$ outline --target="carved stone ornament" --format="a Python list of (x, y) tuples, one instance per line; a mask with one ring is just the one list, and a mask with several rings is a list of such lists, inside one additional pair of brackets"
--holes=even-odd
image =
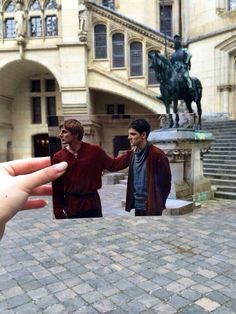
[(166, 154), (170, 162), (183, 162), (187, 157), (191, 155), (192, 151), (191, 149), (172, 149), (167, 151), (166, 150)]

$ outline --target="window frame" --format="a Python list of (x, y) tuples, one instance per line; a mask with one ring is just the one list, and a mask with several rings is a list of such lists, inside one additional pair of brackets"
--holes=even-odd
[[(32, 124), (42, 124), (42, 111), (41, 96), (31, 96), (31, 120)], [(34, 100), (39, 100), (39, 102), (34, 102)]]
[(155, 70), (153, 68), (149, 67), (149, 62), (148, 53), (151, 52), (156, 51), (151, 49), (147, 53), (147, 74), (148, 72), (147, 79), (147, 84), (151, 86), (159, 85), (160, 83), (157, 79), (155, 74)]
[[(15, 39), (16, 37), (15, 26), (15, 22), (14, 17), (9, 17), (11, 16), (7, 17), (4, 20), (4, 39)], [(11, 21), (12, 22), (11, 27), (11, 32), (12, 36), (8, 36), (7, 34), (8, 30), (7, 21)]]
[[(160, 32), (171, 37), (173, 36), (173, 5), (171, 4), (161, 4), (160, 2), (160, 4), (159, 11), (160, 9), (159, 18), (159, 26)], [(168, 13), (168, 9), (170, 9), (169, 11)], [(167, 15), (166, 13), (167, 11)], [(169, 13), (170, 11), (170, 15)]]
[[(97, 60), (107, 59), (108, 57), (108, 47), (107, 42), (108, 38), (107, 31), (107, 27), (105, 24), (101, 23), (94, 25), (94, 58)], [(98, 34), (96, 32), (96, 28), (100, 27), (103, 26), (105, 31), (103, 35), (102, 33)], [(104, 42), (103, 40), (104, 45), (97, 45), (97, 43), (99, 44), (101, 43), (101, 39), (99, 37), (97, 38), (96, 36), (104, 36)], [(99, 54), (96, 50), (100, 48), (102, 51), (102, 48), (104, 53), (103, 55), (102, 53), (100, 57)]]
[[(143, 68), (143, 43), (141, 41), (135, 40), (131, 42), (130, 42), (129, 46), (130, 56), (129, 61), (130, 59), (130, 77), (143, 77), (144, 73)], [(133, 52), (132, 49), (132, 45), (134, 45), (135, 44), (139, 44), (141, 49), (139, 51), (142, 53), (138, 57), (140, 59), (141, 63), (142, 64), (138, 65), (138, 62), (134, 60), (132, 60), (132, 57), (136, 57), (137, 58), (137, 56), (133, 55), (133, 56), (131, 55), (135, 53), (135, 49)], [(135, 73), (135, 66), (138, 67), (138, 66), (140, 67), (140, 71)], [(136, 53), (137, 55), (137, 52)]]
[[(112, 52), (112, 58), (111, 62), (112, 64), (112, 68), (116, 69), (117, 68), (124, 68), (125, 66), (125, 37), (124, 33), (120, 32), (116, 32), (114, 33), (113, 33), (111, 38)], [(121, 39), (115, 46), (114, 41), (114, 37), (118, 35), (122, 35), (123, 37), (123, 42)], [(123, 50), (122, 53), (117, 53), (119, 50), (120, 47)], [(119, 59), (121, 60), (121, 64), (119, 66), (119, 61), (120, 63)], [(118, 65), (115, 65), (116, 61), (118, 64)], [(116, 60), (114, 59), (117, 58)]]
[[(41, 38), (43, 37), (43, 33), (42, 16), (38, 15), (33, 15), (29, 17), (29, 36), (32, 38)], [(41, 23), (40, 31), (41, 31), (40, 35), (36, 35), (35, 37), (32, 33), (32, 20), (34, 19), (39, 19)], [(36, 30), (38, 30), (38, 26), (36, 24)]]
[[(46, 14), (44, 21), (45, 25), (45, 37), (57, 37), (58, 35), (58, 18), (56, 14)], [(51, 35), (47, 33), (48, 31), (48, 27), (47, 20), (48, 18), (52, 18), (55, 17), (56, 23), (56, 33)]]

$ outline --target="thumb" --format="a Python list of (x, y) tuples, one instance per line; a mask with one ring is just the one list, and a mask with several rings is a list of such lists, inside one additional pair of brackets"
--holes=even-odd
[(21, 177), (20, 180), (21, 189), (25, 190), (29, 195), (33, 189), (44, 184), (46, 184), (58, 178), (65, 173), (66, 169), (68, 166), (67, 162), (63, 162), (50, 166), (27, 175), (19, 176), (17, 178)]

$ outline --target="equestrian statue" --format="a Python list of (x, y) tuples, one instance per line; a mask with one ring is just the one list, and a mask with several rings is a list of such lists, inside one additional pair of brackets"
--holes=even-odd
[[(201, 107), (202, 89), (202, 84), (198, 78), (189, 76), (189, 71), (191, 67), (191, 54), (187, 49), (182, 47), (180, 36), (177, 33), (174, 37), (174, 46), (175, 50), (169, 59), (160, 53), (160, 51), (152, 51), (148, 53), (148, 55), (150, 62), (150, 66), (154, 69), (157, 80), (160, 82), (160, 88), (161, 96), (156, 97), (165, 104), (167, 114), (169, 114), (169, 127), (179, 127), (178, 100), (183, 100), (189, 113), (193, 114), (194, 112), (191, 105), (193, 101), (196, 103), (198, 116), (197, 129), (201, 129), (201, 119), (202, 111)], [(173, 100), (173, 112), (177, 115), (174, 122), (170, 113), (170, 106)]]

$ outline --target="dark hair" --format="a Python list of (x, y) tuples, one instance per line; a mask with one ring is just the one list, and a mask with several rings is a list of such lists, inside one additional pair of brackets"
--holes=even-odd
[(146, 137), (147, 139), (150, 132), (151, 128), (149, 123), (144, 119), (137, 119), (135, 120), (129, 124), (128, 128), (130, 129), (131, 128), (135, 129), (135, 130), (141, 134), (141, 133), (146, 132)]
[(74, 119), (67, 119), (69, 120), (65, 120), (59, 127), (60, 129), (63, 128), (63, 127), (74, 135), (77, 135), (77, 138), (80, 140), (82, 140), (84, 133), (84, 129), (82, 125), (78, 120)]

